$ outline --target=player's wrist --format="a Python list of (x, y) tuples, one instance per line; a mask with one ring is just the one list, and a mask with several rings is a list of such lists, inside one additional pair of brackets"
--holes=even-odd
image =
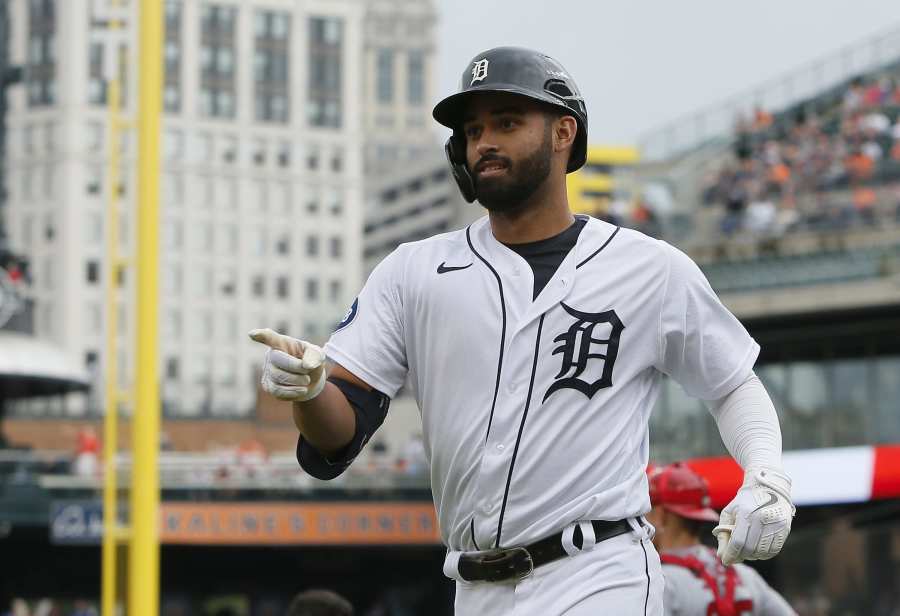
[(744, 486), (752, 487), (761, 486), (771, 489), (782, 496), (790, 502), (792, 484), (791, 480), (781, 467), (751, 466), (745, 469)]

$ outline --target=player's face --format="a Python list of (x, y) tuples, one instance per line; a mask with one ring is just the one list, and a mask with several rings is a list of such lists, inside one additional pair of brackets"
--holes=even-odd
[(523, 97), (507, 94), (486, 94), (472, 98), (463, 127), (467, 145), (467, 162), (474, 181), (478, 201), (489, 210), (498, 212), (514, 210), (527, 201), (544, 182), (550, 173), (553, 150), (552, 119), (542, 106)]

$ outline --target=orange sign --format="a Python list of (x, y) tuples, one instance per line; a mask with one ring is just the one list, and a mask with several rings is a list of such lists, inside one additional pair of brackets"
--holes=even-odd
[(170, 502), (161, 504), (161, 542), (169, 544), (196, 544), (219, 545), (261, 544), (282, 545), (302, 544), (309, 545), (371, 545), (438, 544), (440, 540), (434, 507), (429, 503), (381, 503), (377, 502), (303, 503), (189, 503)]

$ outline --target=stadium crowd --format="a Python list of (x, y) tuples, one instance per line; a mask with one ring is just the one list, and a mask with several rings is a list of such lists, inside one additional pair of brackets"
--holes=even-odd
[(803, 103), (776, 115), (758, 107), (750, 118), (741, 118), (737, 124), (732, 158), (707, 174), (702, 189), (703, 205), (723, 208), (720, 229), (727, 237), (743, 232), (778, 235), (800, 229), (819, 230), (841, 230), (857, 225), (877, 226), (888, 218), (900, 222), (900, 68), (867, 79), (857, 78), (845, 87)]

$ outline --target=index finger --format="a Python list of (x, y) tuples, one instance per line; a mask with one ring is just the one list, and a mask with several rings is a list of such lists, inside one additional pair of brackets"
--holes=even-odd
[(249, 337), (253, 340), (265, 344), (273, 349), (282, 351), (288, 354), (299, 358), (303, 356), (303, 351), (301, 346), (293, 339), (282, 335), (269, 328), (255, 329), (249, 332)]

